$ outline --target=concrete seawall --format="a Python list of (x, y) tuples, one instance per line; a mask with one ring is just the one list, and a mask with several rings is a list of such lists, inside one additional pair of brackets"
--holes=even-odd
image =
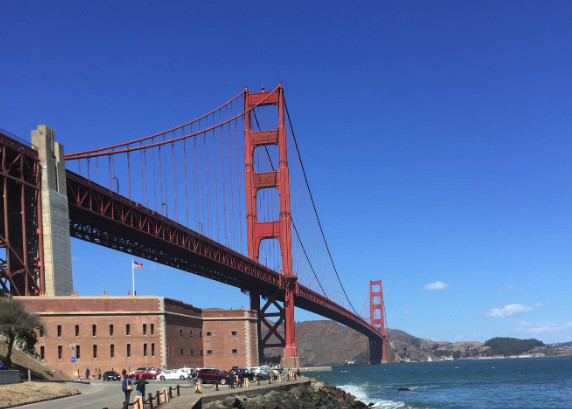
[(220, 391), (215, 391), (213, 385), (204, 386), (203, 394), (195, 394), (194, 388), (181, 388), (181, 395), (166, 403), (162, 408), (169, 409), (186, 409), (190, 408), (197, 409), (201, 409), (203, 404), (217, 401), (221, 401), (229, 397), (238, 396), (243, 396), (250, 398), (263, 395), (273, 390), (287, 390), (300, 385), (310, 385), (312, 381), (307, 378), (294, 381), (285, 381), (281, 383), (275, 382), (271, 384), (265, 383), (259, 386), (252, 382), (248, 388), (229, 389), (228, 386), (219, 386)]
[(332, 367), (330, 366), (321, 366), (317, 367), (306, 367), (300, 368), (300, 372), (304, 373), (307, 372), (325, 372), (332, 371)]

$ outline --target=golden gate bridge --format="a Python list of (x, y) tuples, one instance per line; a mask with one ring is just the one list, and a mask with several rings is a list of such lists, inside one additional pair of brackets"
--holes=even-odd
[[(371, 363), (385, 361), (385, 318), (381, 282), (370, 282), (368, 297), (370, 307), (368, 317), (358, 313), (348, 297), (327, 242), (303, 163), (283, 88), (280, 84), (275, 90), (253, 93), (246, 89), (228, 102), (199, 118), (163, 132), (114, 145), (68, 154), (58, 160), (65, 163), (65, 180), (71, 237), (107, 247), (234, 286), (250, 294), (251, 309), (258, 311), (259, 357), (267, 347), (283, 347), (287, 367), (299, 366), (295, 338), (294, 305), (348, 326), (369, 337)], [(42, 223), (42, 172), (38, 152), (3, 130), (0, 135), (2, 181), (4, 189), (3, 220), (0, 224), (0, 247), (6, 253), (0, 266), (0, 290), (17, 295), (40, 295), (46, 293)], [(285, 324), (284, 337), (277, 331)], [(268, 330), (263, 337), (262, 324)], [(18, 222), (12, 215), (19, 214)]]

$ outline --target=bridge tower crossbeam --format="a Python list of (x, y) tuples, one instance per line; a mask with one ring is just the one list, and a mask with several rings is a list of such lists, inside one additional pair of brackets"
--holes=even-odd
[[(277, 89), (271, 92), (250, 93), (247, 88), (245, 92), (245, 133), (245, 178), (248, 256), (258, 263), (261, 241), (268, 239), (277, 239), (280, 245), (282, 261), (281, 291), (284, 291), (284, 306), (278, 308), (278, 313), (266, 313), (268, 306), (276, 303), (276, 296), (271, 294), (264, 308), (260, 309), (260, 292), (251, 291), (251, 308), (258, 311), (259, 360), (263, 358), (264, 348), (278, 345), (269, 343), (269, 336), (263, 337), (261, 331), (261, 322), (268, 326), (269, 334), (274, 334), (284, 349), (283, 367), (300, 367), (295, 340), (294, 302), (297, 280), (293, 273), (291, 221), (289, 174), (287, 155), (286, 132), (284, 108), (284, 92), (281, 84)], [(275, 221), (259, 222), (257, 216), (257, 193), (264, 188), (277, 188), (280, 199), (280, 219)], [(253, 131), (251, 116), (254, 108), (263, 105), (275, 105), (278, 109), (278, 128), (266, 131)], [(279, 168), (271, 172), (256, 172), (254, 168), (254, 152), (256, 147), (274, 145), (278, 146)], [(276, 328), (283, 321), (285, 325), (285, 338), (279, 337)], [(277, 317), (278, 321), (272, 325), (265, 319), (271, 316)]]

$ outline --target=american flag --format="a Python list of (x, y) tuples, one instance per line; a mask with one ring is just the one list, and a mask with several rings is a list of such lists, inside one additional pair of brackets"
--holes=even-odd
[(144, 263), (140, 262), (133, 261), (133, 268), (136, 268), (143, 269), (143, 264)]

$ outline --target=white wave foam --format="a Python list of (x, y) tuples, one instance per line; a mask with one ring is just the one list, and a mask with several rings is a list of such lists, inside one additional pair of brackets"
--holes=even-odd
[(339, 388), (355, 396), (359, 400), (367, 404), (373, 401), (374, 405), (371, 407), (377, 408), (390, 409), (394, 409), (405, 408), (405, 402), (398, 401), (382, 400), (373, 400), (367, 396), (367, 394), (363, 387), (359, 385), (342, 385), (344, 386), (339, 386)]

